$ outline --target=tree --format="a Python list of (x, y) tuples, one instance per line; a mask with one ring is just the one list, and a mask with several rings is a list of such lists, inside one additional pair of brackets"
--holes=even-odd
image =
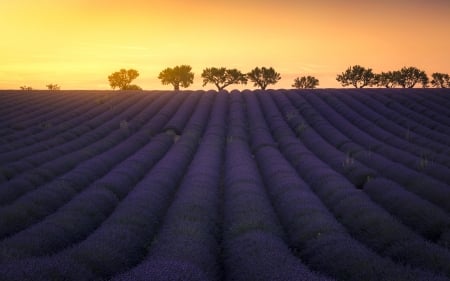
[(449, 88), (450, 86), (450, 78), (449, 74), (439, 73), (433, 73), (432, 75), (432, 79), (431, 83), (433, 87), (440, 88)]
[(139, 86), (135, 84), (131, 84), (127, 86), (123, 89), (122, 90), (140, 91), (144, 90)]
[(389, 88), (393, 88), (397, 86), (399, 81), (400, 75), (400, 71), (390, 71), (388, 72), (383, 72), (380, 74), (376, 74), (375, 77), (376, 84), (379, 86)]
[(23, 90), (29, 91), (33, 90), (32, 87), (31, 87), (24, 85), (25, 86), (21, 86), (20, 89)]
[(190, 71), (192, 70), (191, 66), (187, 65), (182, 65), (180, 66), (176, 66), (173, 68), (167, 68), (160, 72), (158, 79), (160, 79), (163, 85), (172, 84), (176, 91), (180, 89), (180, 86), (186, 88), (193, 83), (194, 73)]
[(275, 71), (271, 66), (270, 68), (262, 67), (263, 68), (255, 67), (251, 72), (247, 73), (247, 77), (250, 81), (254, 82), (254, 86), (259, 87), (263, 90), (265, 90), (268, 85), (271, 84), (276, 84), (281, 78), (280, 74)]
[(371, 68), (365, 68), (359, 65), (355, 65), (349, 67), (346, 71), (337, 76), (336, 80), (341, 83), (344, 87), (352, 85), (356, 88), (363, 88), (366, 86), (371, 86), (376, 83), (375, 78), (375, 74), (373, 73)]
[(423, 88), (427, 87), (428, 83), (429, 83), (429, 79), (425, 72), (415, 67), (403, 67), (399, 72), (398, 84), (404, 88), (412, 88), (418, 83), (422, 84)]
[(246, 84), (247, 80), (246, 76), (236, 69), (226, 69), (225, 67), (217, 68), (213, 67), (204, 69), (201, 75), (203, 79), (203, 87), (208, 83), (212, 83), (217, 87), (219, 91), (232, 84)]
[(46, 85), (46, 86), (48, 90), (57, 91), (55, 90), (60, 90), (60, 86), (57, 84), (50, 84)]
[[(137, 70), (133, 69), (125, 70), (127, 69), (120, 69), (120, 71), (112, 73), (108, 78), (110, 85), (113, 89), (118, 88), (121, 90), (125, 90), (130, 89), (130, 83), (139, 76), (139, 72)], [(132, 87), (138, 87), (137, 85), (133, 85)]]
[(294, 84), (291, 86), (299, 89), (302, 88), (314, 88), (318, 86), (319, 84), (319, 80), (312, 76), (301, 76), (303, 77), (298, 77), (294, 80)]

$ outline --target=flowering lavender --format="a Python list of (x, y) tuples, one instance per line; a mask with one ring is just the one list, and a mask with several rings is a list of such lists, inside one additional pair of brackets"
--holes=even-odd
[(317, 89), (313, 90), (221, 91), (148, 91), (140, 93), (79, 92), (69, 91), (56, 95), (45, 92), (20, 93), (0, 91), (0, 280), (68, 280), (79, 281), (102, 280), (181, 280), (185, 281), (260, 280), (341, 280), (358, 281), (425, 280), (442, 281), (450, 279), (450, 258), (449, 119), (450, 92), (446, 89), (412, 89), (360, 90)]

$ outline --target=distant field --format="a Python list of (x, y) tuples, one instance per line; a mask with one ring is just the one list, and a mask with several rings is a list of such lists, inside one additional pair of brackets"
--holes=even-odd
[(214, 91), (150, 92), (74, 91), (0, 91), (0, 281), (18, 280), (241, 280), (245, 281), (330, 280), (372, 281), (387, 280), (450, 280), (450, 89), (317, 89), (313, 90), (277, 90), (218, 93)]

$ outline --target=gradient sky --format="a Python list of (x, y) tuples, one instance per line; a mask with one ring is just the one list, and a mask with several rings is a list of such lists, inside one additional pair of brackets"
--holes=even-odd
[(218, 0), (180, 0), (170, 1), (134, 0), (120, 1), (98, 0), (0, 0), (0, 89), (17, 89), (24, 84), (37, 89), (44, 89), (46, 84), (57, 83), (64, 89), (110, 89), (106, 76), (122, 68), (136, 68), (141, 74), (134, 82), (145, 89), (171, 89), (170, 85), (163, 86), (156, 77), (162, 69), (181, 64), (191, 65), (195, 74), (194, 85), (189, 89), (214, 89), (212, 83), (203, 88), (200, 74), (205, 67), (223, 66), (247, 72), (257, 66), (271, 66), (281, 73), (282, 80), (271, 88), (290, 88), (294, 78), (298, 76), (312, 75), (320, 80), (320, 87), (340, 87), (335, 77), (350, 65), (359, 64), (371, 68), (376, 72), (399, 69), (404, 66), (415, 66), (424, 70), (430, 75), (434, 72), (450, 73), (450, 0), (379, 0), (375, 1), (293, 0)]

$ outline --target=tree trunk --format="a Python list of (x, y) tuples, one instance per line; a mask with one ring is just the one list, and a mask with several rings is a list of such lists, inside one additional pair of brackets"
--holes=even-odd
[(175, 83), (177, 84), (173, 84), (174, 88), (175, 91), (179, 91), (179, 87), (180, 89), (179, 84), (180, 83)]
[(215, 83), (216, 88), (217, 86), (218, 91), (219, 91), (223, 90), (224, 86), (220, 86), (219, 83)]

